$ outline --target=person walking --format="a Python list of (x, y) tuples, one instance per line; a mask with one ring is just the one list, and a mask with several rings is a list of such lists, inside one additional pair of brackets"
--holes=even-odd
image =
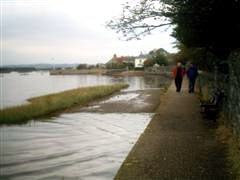
[(181, 62), (178, 62), (176, 67), (174, 68), (172, 72), (173, 72), (173, 75), (175, 79), (176, 91), (176, 92), (180, 92), (181, 91), (182, 83), (183, 78), (185, 73), (184, 68), (182, 66)]
[(189, 82), (189, 93), (194, 93), (195, 82), (198, 75), (198, 71), (196, 67), (197, 66), (194, 66), (191, 62), (190, 66), (187, 71), (187, 75)]

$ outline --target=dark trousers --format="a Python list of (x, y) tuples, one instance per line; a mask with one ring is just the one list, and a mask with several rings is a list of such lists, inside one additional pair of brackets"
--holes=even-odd
[(180, 78), (175, 78), (176, 91), (179, 92), (181, 91), (182, 81), (184, 79)]
[(189, 78), (189, 93), (190, 93), (194, 92), (195, 82), (196, 79), (194, 78)]

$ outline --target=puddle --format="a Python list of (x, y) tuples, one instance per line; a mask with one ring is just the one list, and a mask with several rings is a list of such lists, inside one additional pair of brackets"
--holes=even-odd
[(113, 97), (111, 97), (111, 98), (107, 100), (102, 102), (103, 103), (110, 103), (120, 101), (129, 101), (139, 96), (139, 94), (137, 93), (126, 93), (128, 94), (123, 94), (117, 95)]
[(95, 106), (90, 106), (86, 108), (82, 108), (85, 109), (95, 109), (100, 108), (100, 105), (93, 105)]
[(34, 121), (26, 125), (20, 126), (5, 126), (0, 128), (1, 138), (0, 145), (1, 149), (0, 154), (0, 170), (1, 174), (0, 179), (24, 180), (69, 179), (113, 179), (118, 169), (140, 135), (144, 130), (152, 117), (152, 113), (110, 113), (106, 114), (98, 113), (74, 113), (70, 114), (65, 114), (50, 121), (42, 122), (38, 122)]

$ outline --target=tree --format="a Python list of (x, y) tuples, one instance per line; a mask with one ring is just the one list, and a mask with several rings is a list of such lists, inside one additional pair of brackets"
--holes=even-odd
[(144, 67), (152, 67), (155, 63), (153, 60), (149, 59), (148, 58), (145, 62), (144, 60)]
[(141, 36), (149, 35), (155, 29), (164, 26), (174, 24), (168, 20), (170, 19), (164, 15), (164, 13), (165, 5), (157, 0), (138, 0), (140, 1), (135, 2), (137, 1), (126, 2), (123, 6), (123, 11), (121, 16), (117, 18), (114, 18), (107, 23), (107, 27), (108, 27), (114, 30), (118, 33), (122, 33), (123, 36), (125, 40), (140, 39)]
[(160, 54), (156, 56), (156, 63), (160, 65), (168, 65), (168, 62), (166, 57)]
[(218, 58), (205, 48), (188, 48), (182, 44), (181, 44), (177, 47), (181, 50), (179, 52), (174, 55), (175, 64), (178, 62), (183, 62), (181, 63), (186, 64), (189, 62), (193, 63), (194, 64), (199, 68), (206, 71), (213, 71), (215, 65), (218, 65), (219, 58)]
[(173, 32), (172, 34), (177, 40), (188, 48), (205, 48), (220, 58), (225, 59), (233, 49), (240, 47), (240, 2), (239, 0), (224, 0), (220, 1), (216, 0), (141, 0), (131, 3), (127, 2), (123, 7), (123, 14), (118, 18), (113, 19), (106, 25), (119, 33), (122, 33), (126, 40), (138, 39), (142, 36), (150, 34), (155, 29), (168, 25), (173, 26)]
[(87, 64), (79, 64), (77, 67), (78, 70), (85, 69), (87, 69)]
[(167, 61), (169, 54), (168, 52), (161, 48), (158, 48), (160, 49), (150, 51), (149, 54), (150, 58), (148, 59), (150, 60), (155, 64), (157, 63), (159, 65), (168, 65), (168, 59)]
[(240, 24), (239, 18), (240, 12), (240, 4), (238, 0), (224, 0), (220, 1), (214, 0), (187, 0), (180, 4), (175, 12), (177, 14), (172, 19), (177, 25), (173, 32), (173, 36), (180, 42), (189, 48), (198, 48), (203, 47), (210, 51), (216, 55), (220, 58), (225, 59), (233, 49), (239, 47), (240, 43), (240, 34), (239, 36)]

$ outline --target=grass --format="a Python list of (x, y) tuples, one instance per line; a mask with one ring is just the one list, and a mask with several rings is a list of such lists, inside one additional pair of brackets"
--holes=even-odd
[(217, 129), (217, 132), (216, 130), (217, 137), (221, 142), (226, 144), (227, 146), (227, 159), (229, 166), (232, 170), (232, 172), (234, 176), (236, 179), (240, 179), (240, 137), (234, 134), (233, 134), (232, 130), (228, 126), (223, 123), (223, 120), (224, 116), (222, 116), (221, 119), (222, 122), (221, 123)]
[(127, 84), (113, 84), (115, 85), (96, 86), (83, 88), (79, 88), (75, 89), (47, 95), (29, 99), (29, 104), (7, 108), (0, 110), (0, 124), (15, 124), (24, 123), (30, 120), (56, 112), (62, 110), (78, 105), (85, 105), (88, 103), (103, 97), (110, 95), (119, 90), (128, 86)]
[[(222, 112), (217, 120), (219, 124), (217, 129), (216, 132), (217, 139), (221, 142), (225, 144), (226, 144), (227, 157), (227, 161), (229, 166), (229, 169), (231, 169), (232, 173), (235, 178), (233, 179), (240, 179), (240, 136), (234, 133), (232, 128), (230, 124), (229, 126), (229, 120), (225, 114), (226, 113)], [(200, 84), (198, 83), (199, 86), (201, 86), (201, 92), (199, 93), (199, 97), (201, 101), (209, 102), (211, 95), (211, 89), (213, 88), (207, 80), (202, 76), (200, 76), (200, 80), (205, 81), (204, 83)]]

